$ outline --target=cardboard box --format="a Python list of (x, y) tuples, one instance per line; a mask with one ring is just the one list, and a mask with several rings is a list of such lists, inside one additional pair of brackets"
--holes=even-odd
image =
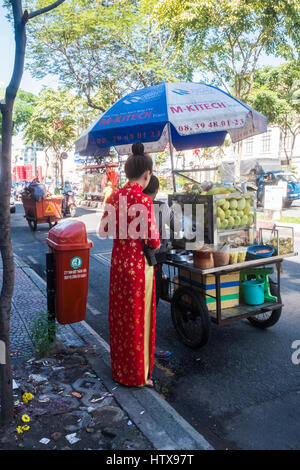
[[(180, 285), (185, 286), (189, 286), (202, 293), (205, 298), (207, 307), (209, 311), (216, 310), (216, 281), (215, 274), (203, 275), (183, 269), (179, 269), (178, 279), (179, 278)], [(233, 272), (235, 273), (224, 274), (220, 276), (221, 298), (221, 309), (239, 306), (239, 298), (240, 276), (240, 272)]]

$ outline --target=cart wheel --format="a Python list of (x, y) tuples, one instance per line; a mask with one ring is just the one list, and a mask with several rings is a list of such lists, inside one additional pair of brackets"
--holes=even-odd
[[(281, 315), (282, 311), (282, 307), (272, 311), (268, 311), (264, 313), (247, 318), (249, 322), (254, 326), (258, 328), (264, 329), (272, 326), (277, 323)], [(273, 281), (270, 278), (270, 293), (275, 296), (277, 296), (278, 288), (277, 284)], [(281, 297), (279, 297), (279, 301), (281, 302)]]
[(210, 318), (206, 304), (203, 298), (191, 288), (185, 287), (180, 287), (175, 292), (171, 301), (171, 313), (174, 326), (182, 342), (190, 348), (197, 348), (205, 345), (208, 341), (210, 333)]
[(37, 227), (37, 222), (36, 220), (28, 219), (27, 220), (28, 224), (32, 231), (36, 231)]

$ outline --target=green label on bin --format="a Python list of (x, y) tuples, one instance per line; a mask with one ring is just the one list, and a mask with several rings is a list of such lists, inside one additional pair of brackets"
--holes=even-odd
[(73, 257), (70, 261), (70, 264), (71, 268), (75, 269), (79, 269), (82, 265), (82, 259), (78, 256)]

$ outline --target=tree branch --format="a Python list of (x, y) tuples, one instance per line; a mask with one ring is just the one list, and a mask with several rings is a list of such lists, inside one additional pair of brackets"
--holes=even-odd
[(26, 45), (26, 35), (25, 26), (22, 20), (23, 15), (22, 8), (20, 0), (12, 0), (12, 5), (14, 22), (15, 36), (15, 43), (16, 47), (14, 61), (14, 66), (13, 71), (10, 82), (6, 89), (5, 100), (5, 104), (1, 110), (2, 113), (5, 106), (12, 106), (15, 98), (22, 78), (24, 66), (25, 51)]
[(57, 1), (51, 4), (46, 7), (40, 9), (33, 12), (29, 13), (26, 19), (27, 20), (31, 19), (44, 13), (46, 13), (54, 9), (64, 2), (66, 0), (57, 0)]

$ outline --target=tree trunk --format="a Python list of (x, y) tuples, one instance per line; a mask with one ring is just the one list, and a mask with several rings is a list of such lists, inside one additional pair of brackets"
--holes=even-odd
[(63, 169), (63, 159), (60, 155), (59, 159), (60, 161), (60, 173), (61, 185), (63, 188), (64, 184)]
[(14, 264), (10, 230), (10, 201), (11, 179), (11, 157), (12, 121), (12, 104), (6, 104), (4, 111), (2, 108), (2, 148), (0, 164), (0, 247), (3, 269), (3, 274), (2, 287), (0, 297), (0, 340), (2, 343), (5, 355), (0, 366), (0, 374), (1, 416), (1, 424), (6, 424), (10, 422), (13, 416), (13, 405), (12, 376), (10, 354), (10, 323), (11, 303), (14, 286)]
[(47, 158), (46, 161), (45, 175), (44, 180), (46, 184), (47, 178), (47, 177), (49, 166), (49, 158)]
[(237, 142), (234, 147), (234, 155), (235, 159), (234, 164), (234, 182), (236, 183), (240, 182), (241, 172), (241, 167), (242, 147), (242, 141), (238, 142)]
[(1, 103), (2, 123), (2, 149), (0, 167), (0, 248), (3, 267), (3, 276), (2, 287), (0, 295), (0, 339), (5, 346), (5, 363), (0, 365), (0, 373), (1, 381), (0, 385), (1, 409), (1, 424), (8, 424), (13, 416), (12, 374), (10, 356), (10, 324), (11, 304), (14, 286), (14, 262), (11, 241), (10, 210), (11, 170), (11, 150), (13, 126), (12, 114), (15, 99), (23, 73), (26, 43), (25, 22), (23, 15), (21, 0), (11, 0), (13, 11), (15, 35), (15, 54), (14, 67), (12, 77), (5, 94), (5, 104)]
[(289, 158), (289, 162), (288, 169), (291, 170), (292, 170), (292, 166), (294, 153), (294, 150), (296, 138), (296, 134), (294, 133), (292, 133), (292, 140), (291, 145)]
[(48, 153), (48, 147), (45, 151), (44, 149), (45, 157), (46, 164), (45, 173), (45, 177), (44, 179), (46, 185), (47, 178), (49, 167), (49, 157), (47, 151)]
[[(287, 128), (285, 128), (284, 138), (283, 143), (284, 141), (284, 150), (287, 166), (289, 170), (291, 170), (292, 160), (294, 148), (295, 141), (295, 137), (293, 133)], [(287, 148), (287, 138), (289, 132), (292, 136), (291, 149)]]
[(280, 131), (279, 135), (279, 139), (278, 152), (278, 159), (280, 162), (281, 163), (282, 144), (283, 142), (283, 134), (282, 129), (280, 126), (279, 133)]

